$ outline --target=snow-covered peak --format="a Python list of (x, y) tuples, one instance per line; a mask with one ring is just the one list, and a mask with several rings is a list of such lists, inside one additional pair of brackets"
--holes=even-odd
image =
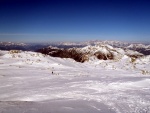
[(145, 55), (150, 55), (150, 45), (142, 44), (138, 43), (140, 44), (131, 44), (128, 46), (124, 48), (132, 50), (137, 51)]
[(145, 48), (147, 47), (143, 44), (131, 44), (126, 48)]
[(128, 50), (130, 49), (124, 51), (127, 53), (125, 54), (130, 55), (138, 55), (142, 56), (143, 54), (133, 50)]
[(81, 51), (84, 53), (89, 53), (93, 54), (97, 52), (102, 52), (100, 53), (108, 54), (109, 52), (109, 50), (114, 49), (112, 46), (108, 45), (97, 45), (93, 46), (87, 46), (82, 48)]
[(46, 47), (52, 49), (60, 49), (58, 47), (50, 46)]

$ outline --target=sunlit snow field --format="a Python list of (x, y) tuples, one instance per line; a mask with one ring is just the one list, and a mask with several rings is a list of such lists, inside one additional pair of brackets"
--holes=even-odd
[(67, 59), (55, 58), (37, 53), (31, 52), (11, 53), (7, 51), (0, 51), (0, 113), (150, 113), (150, 72), (149, 74), (150, 66), (150, 58), (149, 56), (142, 59), (139, 59), (133, 63), (129, 57), (125, 56), (120, 60), (116, 61), (110, 60), (106, 61), (94, 59), (94, 58), (87, 62), (83, 63), (76, 62), (71, 59)]

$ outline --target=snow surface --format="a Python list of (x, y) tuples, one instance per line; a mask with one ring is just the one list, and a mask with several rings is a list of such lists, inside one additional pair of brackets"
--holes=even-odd
[(0, 51), (0, 113), (150, 113), (150, 61), (149, 56), (138, 59), (134, 63), (126, 54), (120, 61), (107, 60), (107, 61), (95, 59), (91, 60), (88, 62), (82, 63), (76, 62), (71, 59), (67, 59), (55, 58), (37, 53), (33, 52), (29, 52), (11, 53), (7, 51)]

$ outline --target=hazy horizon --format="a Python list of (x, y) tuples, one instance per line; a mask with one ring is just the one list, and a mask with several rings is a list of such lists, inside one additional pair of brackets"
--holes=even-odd
[(104, 42), (106, 41), (111, 42), (109, 41), (124, 43), (126, 43), (137, 44), (135, 43), (140, 44), (138, 43), (145, 44), (150, 44), (150, 41), (128, 41), (114, 40), (85, 40), (83, 41), (38, 41), (40, 42), (32, 41), (0, 41), (2, 43), (10, 43), (8, 42), (12, 43), (16, 43), (17, 45), (17, 43), (32, 44), (51, 44), (66, 43), (72, 43), (81, 44), (87, 42), (95, 41), (96, 42)]

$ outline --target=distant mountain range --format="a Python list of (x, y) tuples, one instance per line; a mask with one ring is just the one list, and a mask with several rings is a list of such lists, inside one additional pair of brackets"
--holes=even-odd
[(78, 48), (89, 46), (93, 46), (97, 45), (101, 46), (102, 45), (109, 45), (115, 48), (121, 48), (125, 50), (132, 50), (136, 51), (145, 55), (150, 55), (150, 44), (146, 43), (133, 43), (117, 41), (105, 41), (93, 40), (93, 41), (77, 42), (61, 42), (45, 43), (21, 43), (5, 42), (0, 42), (0, 50), (15, 50), (32, 51), (38, 51), (42, 49), (42, 48), (46, 48), (50, 46), (55, 47), (67, 49), (75, 47)]

